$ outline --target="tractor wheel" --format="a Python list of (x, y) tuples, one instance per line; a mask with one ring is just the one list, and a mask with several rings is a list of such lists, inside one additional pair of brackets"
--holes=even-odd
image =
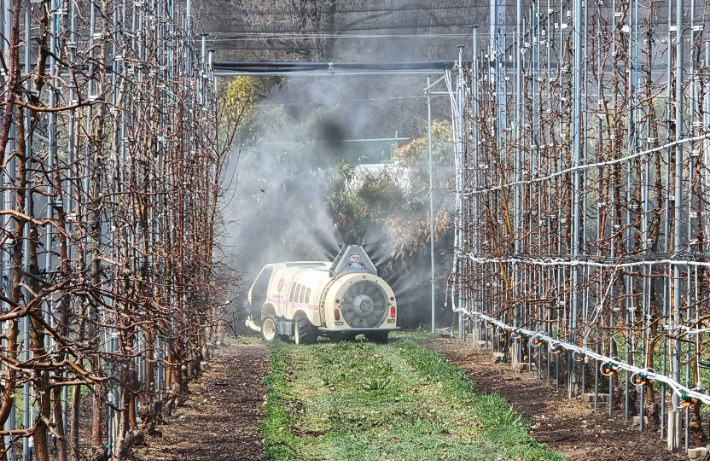
[(371, 342), (380, 343), (387, 343), (389, 331), (374, 331), (365, 333), (366, 338)]
[(277, 336), (276, 321), (274, 315), (268, 315), (264, 317), (262, 324), (261, 333), (262, 339), (266, 342), (270, 342), (274, 340)]
[(316, 342), (318, 334), (317, 329), (308, 319), (305, 315), (300, 314), (295, 318), (294, 333), (295, 344), (302, 345), (312, 344)]

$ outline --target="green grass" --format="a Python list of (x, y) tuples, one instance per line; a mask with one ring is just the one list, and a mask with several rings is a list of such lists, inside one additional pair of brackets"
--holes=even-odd
[(272, 371), (265, 379), (268, 389), (263, 426), (267, 458), (277, 460), (495, 460), (563, 460), (560, 456), (547, 450), (528, 435), (529, 426), (513, 412), (509, 403), (495, 395), (476, 395), (474, 385), (461, 370), (446, 363), (438, 353), (422, 348), (406, 334), (399, 334), (386, 346), (360, 341), (335, 344), (325, 342), (306, 347), (276, 341), (269, 345)]
[(394, 331), (390, 333), (390, 339), (396, 339), (403, 338), (410, 339), (417, 342), (423, 342), (432, 340), (437, 337), (436, 333), (433, 333), (428, 329), (419, 328), (413, 331)]

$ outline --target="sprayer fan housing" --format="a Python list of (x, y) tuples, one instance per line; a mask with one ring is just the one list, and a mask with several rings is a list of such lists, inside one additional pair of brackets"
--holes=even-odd
[(386, 313), (387, 303), (386, 294), (378, 284), (369, 280), (364, 280), (353, 283), (347, 290), (340, 306), (344, 319), (351, 328), (373, 328), (379, 326), (382, 322)]

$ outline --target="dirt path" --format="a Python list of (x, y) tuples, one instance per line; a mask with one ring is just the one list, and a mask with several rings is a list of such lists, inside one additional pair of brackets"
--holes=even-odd
[(262, 437), (259, 427), (263, 417), (262, 407), (265, 389), (261, 381), (268, 371), (268, 350), (261, 344), (231, 345), (217, 350), (209, 369), (198, 382), (191, 385), (192, 394), (187, 404), (176, 412), (166, 425), (157, 427), (162, 433), (162, 437), (149, 437), (147, 441), (150, 447), (137, 450), (137, 458), (146, 461), (252, 461), (264, 459)]
[[(634, 461), (687, 460), (687, 456), (668, 453), (665, 441), (660, 440), (658, 430), (639, 432), (637, 428), (624, 421), (623, 411), (616, 411), (611, 419), (604, 410), (595, 415), (580, 399), (567, 400), (564, 388), (560, 393), (553, 387), (545, 387), (541, 381), (535, 378), (535, 373), (512, 373), (510, 367), (494, 364), (491, 352), (472, 348), (467, 344), (455, 339), (438, 339), (424, 344), (424, 346), (441, 352), (450, 363), (463, 369), (476, 384), (477, 391), (481, 393), (497, 393), (510, 401), (516, 411), (522, 414), (533, 426), (532, 435), (537, 441), (545, 443), (571, 461)], [(512, 381), (505, 381), (514, 377), (522, 379)]]

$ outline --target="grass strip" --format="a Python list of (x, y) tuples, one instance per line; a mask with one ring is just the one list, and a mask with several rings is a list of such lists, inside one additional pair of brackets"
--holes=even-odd
[(268, 459), (281, 460), (297, 460), (301, 459), (296, 452), (299, 445), (296, 438), (289, 429), (291, 418), (287, 403), (288, 389), (285, 373), (287, 372), (287, 356), (285, 344), (278, 341), (271, 344), (270, 353), (271, 372), (264, 378), (264, 383), (267, 387), (267, 397), (265, 405), (265, 417), (262, 423), (262, 431), (264, 435), (265, 455)]
[(326, 341), (306, 348), (275, 341), (270, 346), (272, 372), (264, 379), (267, 386), (266, 416), (262, 425), (268, 458), (276, 460), (437, 460), (442, 459), (509, 460), (562, 460), (561, 456), (548, 450), (529, 436), (529, 425), (516, 415), (507, 401), (496, 395), (476, 395), (474, 383), (461, 370), (449, 364), (436, 352), (423, 348), (407, 336), (400, 336), (383, 345), (359, 341), (334, 344)]

